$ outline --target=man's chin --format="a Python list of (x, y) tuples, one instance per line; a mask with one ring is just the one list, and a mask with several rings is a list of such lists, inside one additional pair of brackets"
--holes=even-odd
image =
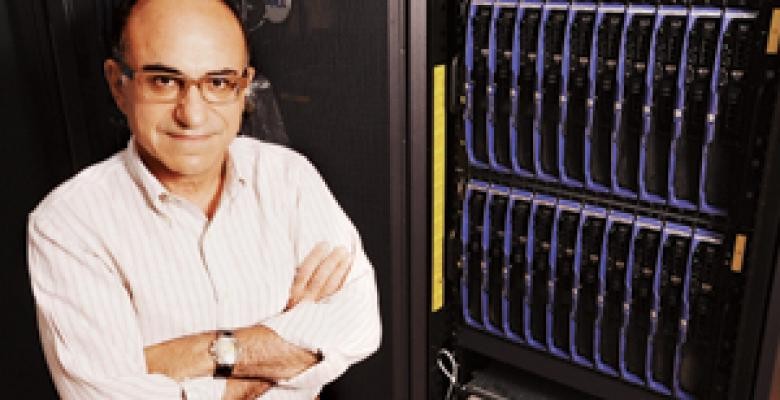
[(173, 160), (165, 164), (171, 176), (185, 177), (192, 177), (194, 178), (209, 175), (211, 171), (221, 167), (211, 159), (206, 157), (188, 157), (184, 159)]

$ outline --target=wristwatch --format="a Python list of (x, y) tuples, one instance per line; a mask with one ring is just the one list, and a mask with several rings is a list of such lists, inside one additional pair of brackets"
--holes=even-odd
[(232, 331), (221, 330), (217, 332), (217, 336), (210, 346), (209, 352), (214, 359), (216, 364), (214, 376), (226, 378), (232, 376), (234, 366), (237, 361), (239, 352), (238, 342)]

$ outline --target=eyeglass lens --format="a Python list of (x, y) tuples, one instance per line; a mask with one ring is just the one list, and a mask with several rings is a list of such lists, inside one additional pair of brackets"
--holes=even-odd
[(180, 75), (153, 72), (155, 73), (137, 73), (137, 79), (144, 98), (150, 101), (169, 102), (178, 101), (185, 92), (192, 85), (198, 86), (202, 96), (207, 102), (218, 103), (229, 102), (235, 100), (241, 88), (241, 78), (237, 76), (206, 76), (199, 79), (188, 79)]

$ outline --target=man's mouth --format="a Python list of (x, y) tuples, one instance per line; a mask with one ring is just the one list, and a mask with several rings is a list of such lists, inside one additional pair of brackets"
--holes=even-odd
[(208, 133), (185, 133), (167, 132), (166, 134), (170, 137), (177, 140), (197, 141), (201, 140), (205, 140), (211, 137), (212, 135)]

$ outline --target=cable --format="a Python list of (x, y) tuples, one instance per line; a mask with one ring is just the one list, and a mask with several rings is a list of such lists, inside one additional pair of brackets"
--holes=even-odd
[[(461, 386), (458, 381), (459, 365), (454, 356), (449, 350), (443, 348), (438, 351), (437, 363), (438, 367), (447, 378), (449, 382), (449, 384), (445, 398), (445, 400), (450, 400), (452, 396), (453, 391)], [(447, 368), (444, 363), (443, 355), (450, 363), (451, 368)]]

